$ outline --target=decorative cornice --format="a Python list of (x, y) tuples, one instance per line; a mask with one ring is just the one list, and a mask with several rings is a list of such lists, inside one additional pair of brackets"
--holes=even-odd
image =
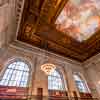
[(25, 52), (27, 52), (31, 53), (41, 56), (43, 56), (46, 52), (47, 56), (48, 54), (50, 58), (51, 57), (53, 59), (55, 59), (59, 62), (67, 63), (74, 64), (78, 66), (81, 66), (82, 64), (82, 63), (69, 59), (59, 55), (52, 53), (42, 49), (32, 46), (23, 42), (21, 42), (17, 40), (14, 41), (14, 42), (9, 45), (9, 47), (17, 49), (22, 50)]
[(16, 10), (16, 19), (17, 27), (15, 39), (17, 38), (18, 30), (19, 30), (22, 17), (22, 15), (24, 7), (25, 0), (16, 0), (16, 8), (15, 6)]
[(83, 61), (83, 66), (86, 68), (93, 66), (95, 63), (95, 65), (99, 63), (100, 63), (100, 53), (92, 57), (84, 62)]

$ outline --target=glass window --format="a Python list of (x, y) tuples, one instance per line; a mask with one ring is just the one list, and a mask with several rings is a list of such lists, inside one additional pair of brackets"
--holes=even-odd
[(82, 80), (80, 76), (76, 74), (74, 74), (74, 79), (77, 87), (80, 92), (87, 92), (88, 91), (87, 86), (84, 80)]
[(64, 82), (60, 74), (60, 73), (55, 70), (52, 74), (48, 76), (48, 89), (51, 90), (64, 90), (65, 89)]
[(27, 83), (29, 75), (29, 70), (28, 65), (21, 61), (18, 61), (14, 62), (9, 65), (8, 66), (1, 80), (0, 81), (0, 85), (7, 86), (11, 86), (26, 87), (27, 85)]

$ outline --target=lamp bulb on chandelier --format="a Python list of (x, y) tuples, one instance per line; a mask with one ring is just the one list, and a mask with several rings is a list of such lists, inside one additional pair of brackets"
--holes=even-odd
[(46, 64), (41, 65), (41, 70), (43, 71), (48, 75), (49, 75), (55, 70), (56, 66), (55, 65), (50, 63), (46, 63)]

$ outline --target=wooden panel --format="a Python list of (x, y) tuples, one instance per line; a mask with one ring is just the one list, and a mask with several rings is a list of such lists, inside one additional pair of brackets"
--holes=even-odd
[(80, 93), (80, 97), (83, 98), (92, 98), (92, 94), (90, 93)]
[(43, 88), (37, 88), (37, 100), (43, 100)]
[(24, 95), (27, 95), (28, 89), (26, 88), (17, 87), (7, 86), (0, 86), (0, 100), (3, 99), (11, 99), (9, 100), (17, 99), (21, 99), (19, 100), (24, 99), (26, 99), (28, 97)]

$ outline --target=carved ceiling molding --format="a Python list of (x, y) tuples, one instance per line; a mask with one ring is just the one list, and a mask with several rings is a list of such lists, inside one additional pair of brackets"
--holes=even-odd
[(88, 59), (96, 54), (100, 51), (100, 36), (99, 31), (90, 38), (87, 40), (81, 43), (77, 41), (69, 36), (64, 34), (64, 33), (57, 31), (55, 27), (55, 21), (57, 17), (63, 8), (64, 6), (68, 1), (69, 0), (37, 0), (35, 3), (34, 0), (28, 0), (30, 1), (25, 1), (25, 4), (21, 21), (17, 39), (24, 42), (28, 43), (34, 46), (36, 46), (40, 48), (44, 49), (44, 45), (45, 45), (44, 40), (46, 40), (45, 42), (47, 42), (48, 46), (48, 50), (51, 52), (53, 52), (61, 55), (67, 57), (71, 57), (69, 58), (75, 59), (82, 62)]
[(16, 20), (17, 24), (20, 19), (21, 15), (23, 11), (24, 4), (25, 0), (16, 0), (15, 3), (15, 8), (16, 16)]
[(100, 53), (96, 55), (87, 60), (82, 64), (85, 66), (86, 66), (86, 69), (88, 65), (91, 69), (91, 66), (95, 66), (92, 64), (96, 64), (100, 63)]
[[(13, 48), (21, 50), (24, 52), (26, 52), (30, 54), (31, 54), (31, 53), (35, 55), (33, 56), (37, 56), (37, 55), (41, 57), (44, 57), (45, 52), (47, 55), (46, 54), (47, 58), (52, 58), (51, 61), (54, 61), (55, 60), (60, 63), (63, 62), (63, 64), (69, 63), (70, 65), (70, 63), (73, 64), (78, 65), (76, 66), (80, 66), (83, 64), (75, 60), (72, 60), (68, 58), (58, 55), (54, 53), (50, 52), (44, 50), (33, 46), (17, 40), (13, 41), (9, 46), (9, 48)], [(34, 52), (33, 53), (33, 51), (34, 51)]]

